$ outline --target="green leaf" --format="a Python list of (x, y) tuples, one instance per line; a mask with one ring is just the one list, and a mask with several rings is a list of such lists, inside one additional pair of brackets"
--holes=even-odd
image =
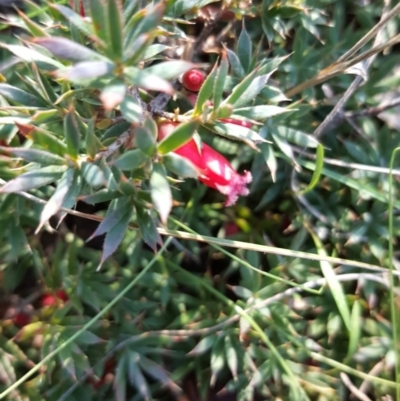
[(295, 164), (297, 165), (293, 150), (290, 144), (285, 139), (280, 136), (273, 133), (271, 135), (275, 143), (282, 152), (285, 155)]
[(309, 147), (314, 148), (318, 146), (319, 142), (312, 136), (298, 130), (287, 127), (281, 126), (273, 127), (272, 131), (278, 133), (279, 137), (303, 147)]
[(48, 70), (52, 70), (65, 67), (61, 63), (46, 56), (42, 54), (37, 51), (24, 46), (14, 45), (8, 45), (0, 43), (0, 46), (5, 48), (15, 55), (17, 57), (23, 61), (30, 63), (32, 62), (36, 64), (40, 69)]
[(210, 366), (212, 374), (210, 383), (213, 387), (223, 370), (225, 365), (224, 344), (224, 336), (220, 336), (213, 345), (211, 353)]
[(124, 237), (129, 225), (130, 219), (132, 215), (133, 209), (131, 205), (129, 205), (129, 209), (125, 212), (119, 221), (107, 232), (104, 243), (103, 247), (103, 251), (101, 261), (97, 269), (98, 271), (106, 259), (112, 255), (121, 243)]
[(128, 67), (124, 69), (124, 73), (128, 80), (130, 84), (149, 90), (164, 92), (172, 95), (175, 91), (172, 85), (168, 81), (148, 72), (148, 70), (141, 70), (135, 67)]
[(93, 205), (99, 203), (108, 202), (116, 199), (123, 196), (124, 195), (120, 192), (115, 191), (111, 191), (105, 188), (106, 189), (102, 189), (95, 193), (91, 195), (80, 196), (79, 199), (80, 200), (88, 204), (92, 204)]
[(116, 369), (114, 381), (114, 396), (116, 401), (126, 401), (127, 374), (127, 367), (128, 359), (127, 361), (128, 354), (124, 353), (119, 359)]
[(49, 34), (33, 21), (25, 14), (21, 11), (17, 9), (17, 11), (18, 15), (22, 18), (25, 23), (26, 26), (32, 36), (37, 37), (49, 37)]
[(199, 341), (196, 345), (196, 346), (187, 354), (191, 356), (202, 355), (208, 351), (215, 343), (218, 337), (214, 334), (211, 335), (206, 337)]
[(86, 84), (93, 80), (98, 78), (112, 73), (114, 69), (114, 65), (108, 62), (104, 61), (86, 61), (84, 62), (80, 62), (71, 67), (58, 70), (56, 74), (60, 78), (64, 78), (70, 81), (77, 83)]
[[(328, 286), (335, 301), (337, 307), (345, 325), (349, 333), (351, 329), (351, 321), (350, 312), (345, 295), (343, 288), (341, 284), (337, 278), (331, 263), (326, 261), (320, 261), (320, 265), (321, 269), (323, 275), (326, 280)], [(327, 256), (326, 252), (323, 245), (318, 237), (313, 231), (309, 230), (314, 242), (317, 249), (317, 253), (321, 256)]]
[(80, 133), (76, 115), (74, 110), (70, 109), (66, 115), (64, 119), (64, 134), (66, 139), (67, 149), (68, 154), (74, 159), (76, 159), (78, 155), (80, 148)]
[(164, 138), (158, 145), (158, 152), (161, 154), (166, 154), (173, 151), (188, 142), (192, 137), (194, 133), (198, 126), (198, 121), (189, 121), (189, 122), (181, 124), (169, 135)]
[(310, 182), (306, 188), (300, 192), (303, 195), (308, 192), (312, 190), (318, 183), (320, 179), (323, 170), (324, 160), (324, 150), (323, 145), (319, 144), (318, 143), (317, 149), (315, 167), (315, 169), (313, 173), (312, 178)]
[(137, 219), (137, 223), (144, 241), (155, 253), (157, 249), (157, 244), (162, 244), (162, 240), (157, 230), (157, 227), (155, 221), (151, 215), (151, 211), (136, 203), (135, 205), (137, 216), (136, 214)]
[(49, 219), (59, 211), (63, 204), (74, 178), (75, 173), (75, 169), (68, 169), (63, 175), (58, 183), (55, 191), (44, 207), (41, 214), (38, 228), (36, 229), (36, 233), (40, 231), (44, 224), (48, 222)]
[(240, 35), (238, 39), (237, 47), (237, 51), (240, 62), (244, 69), (247, 74), (250, 69), (252, 58), (252, 42), (250, 37), (245, 27), (244, 18), (243, 20), (242, 29)]
[(137, 146), (142, 152), (148, 156), (153, 156), (157, 149), (156, 144), (156, 138), (153, 134), (153, 133), (148, 130), (144, 127), (140, 127), (135, 129), (135, 141)]
[(47, 149), (51, 152), (63, 157), (67, 152), (67, 148), (65, 144), (60, 140), (51, 132), (42, 129), (29, 124), (22, 124), (16, 123), (17, 128), (18, 127), (21, 134), (30, 139), (35, 143), (45, 149)]
[(121, 60), (123, 52), (123, 27), (122, 6), (120, 0), (108, 0), (108, 26), (110, 38), (110, 47), (114, 56), (114, 60)]
[(141, 396), (145, 400), (151, 400), (151, 394), (147, 382), (140, 369), (137, 363), (140, 357), (136, 352), (129, 351), (127, 361), (128, 359), (128, 373), (129, 381), (132, 386), (137, 389)]
[[(108, 36), (109, 30), (108, 32), (107, 5), (105, 0), (87, 0), (88, 5), (89, 3), (90, 14), (92, 21), (92, 28), (96, 36), (100, 38), (103, 42), (109, 46), (110, 42)], [(85, 6), (85, 10), (87, 9)]]
[(57, 166), (47, 166), (34, 171), (30, 171), (19, 176), (3, 185), (0, 189), (0, 193), (17, 193), (23, 191), (28, 191), (35, 188), (38, 188), (51, 183), (58, 180), (63, 173), (67, 167)]
[(82, 176), (88, 185), (94, 188), (97, 188), (103, 185), (106, 185), (107, 181), (104, 174), (103, 170), (100, 167), (95, 164), (86, 162), (83, 162), (81, 166), (81, 172)]
[(194, 68), (196, 65), (190, 62), (183, 60), (173, 60), (159, 63), (145, 69), (144, 71), (150, 74), (154, 75), (158, 77), (166, 80), (170, 80), (179, 76), (187, 71)]
[(33, 43), (37, 44), (43, 47), (49, 51), (55, 56), (59, 58), (64, 59), (75, 62), (92, 61), (97, 60), (110, 62), (107, 58), (100, 54), (69, 39), (61, 37), (50, 37), (48, 38), (37, 38), (33, 39)]
[(165, 2), (160, 2), (157, 4), (149, 4), (145, 9), (141, 9), (131, 17), (125, 26), (125, 36), (126, 40), (124, 44), (124, 49), (129, 49), (131, 46), (133, 41), (140, 35), (151, 32), (160, 24), (163, 16), (164, 16), (165, 6)]
[[(230, 104), (234, 105), (241, 99), (242, 95), (246, 92), (253, 81), (256, 77), (258, 73), (257, 69), (255, 69), (255, 70), (242, 80), (239, 84), (234, 87), (232, 93), (226, 98), (222, 104), (224, 105), (226, 104)], [(253, 98), (250, 100), (254, 100), (254, 96)], [(248, 102), (247, 100), (246, 103)]]
[(138, 100), (129, 95), (126, 95), (123, 101), (120, 106), (120, 108), (121, 112), (125, 119), (131, 123), (135, 123), (137, 124), (141, 122), (143, 118), (143, 111), (141, 106)]
[[(229, 103), (236, 105), (235, 108), (240, 107), (253, 101), (260, 93), (265, 86), (270, 76), (273, 72), (254, 78), (248, 86), (243, 92), (241, 89), (239, 90), (240, 96), (229, 99)], [(232, 95), (235, 93), (236, 88), (234, 88)], [(234, 103), (231, 102), (236, 98)], [(241, 84), (237, 85), (240, 86)]]
[(199, 177), (200, 173), (197, 167), (188, 160), (174, 153), (169, 153), (163, 157), (163, 162), (166, 168), (171, 171), (175, 174), (180, 177), (195, 178)]
[(205, 127), (212, 131), (213, 131), (220, 135), (236, 140), (240, 140), (244, 142), (249, 146), (255, 149), (255, 143), (264, 142), (267, 141), (263, 138), (256, 132), (249, 128), (229, 123), (223, 123), (218, 121), (211, 124), (206, 124)]
[(50, 8), (51, 7), (57, 10), (72, 24), (76, 27), (84, 34), (89, 37), (98, 41), (100, 40), (95, 36), (95, 33), (90, 23), (89, 23), (81, 16), (70, 8), (62, 5), (56, 4), (50, 4)]
[[(81, 177), (77, 174), (75, 174), (74, 178), (70, 186), (67, 194), (64, 199), (64, 201), (62, 205), (63, 208), (71, 209), (76, 203), (81, 190), (82, 182)], [(60, 227), (59, 226), (67, 215), (69, 213), (62, 211), (61, 210), (59, 219), (56, 228)]]
[(348, 359), (351, 359), (357, 350), (359, 346), (362, 328), (362, 309), (359, 300), (355, 300), (353, 306), (351, 313), (351, 328), (349, 332), (349, 340), (347, 356)]
[(93, 118), (89, 120), (86, 133), (85, 144), (86, 150), (92, 161), (100, 150), (104, 148), (100, 141), (97, 137), (94, 132), (94, 118)]
[(86, 242), (87, 242), (98, 236), (102, 235), (108, 232), (121, 221), (121, 220), (128, 212), (133, 210), (133, 208), (128, 197), (123, 197), (114, 200), (111, 202), (104, 219), (99, 225), (93, 234), (88, 238)]
[(265, 161), (271, 173), (271, 177), (273, 182), (276, 182), (277, 162), (272, 146), (268, 144), (264, 143), (258, 145), (259, 149), (260, 148), (263, 155)]
[(150, 178), (151, 196), (154, 205), (160, 216), (162, 223), (166, 224), (169, 214), (172, 208), (172, 196), (170, 187), (167, 178), (164, 166), (160, 164), (155, 164)]
[(234, 116), (241, 116), (256, 120), (260, 120), (273, 117), (280, 114), (295, 111), (292, 109), (286, 109), (281, 107), (270, 105), (261, 105), (257, 106), (242, 108), (234, 108)]
[(228, 57), (229, 63), (234, 74), (240, 78), (242, 78), (245, 74), (245, 72), (238, 57), (234, 52), (223, 45)]
[(144, 52), (142, 57), (143, 61), (148, 61), (152, 59), (157, 55), (161, 53), (166, 50), (170, 49), (170, 46), (165, 45), (161, 44), (153, 44), (149, 46), (148, 46)]
[(214, 94), (213, 99), (213, 104), (214, 110), (218, 110), (218, 108), (221, 102), (223, 94), (224, 88), (225, 83), (228, 72), (229, 65), (225, 53), (223, 53), (221, 60), (220, 65), (217, 71), (216, 76), (214, 83), (214, 88), (213, 90)]
[(234, 379), (235, 380), (237, 380), (237, 375), (239, 364), (239, 362), (237, 352), (233, 343), (233, 341), (230, 335), (226, 335), (225, 338), (225, 354), (227, 363)]
[(119, 157), (114, 163), (114, 165), (124, 171), (129, 171), (134, 170), (142, 165), (148, 160), (148, 156), (139, 149), (134, 149), (126, 152)]
[(0, 83), (0, 95), (4, 96), (8, 100), (15, 103), (27, 106), (34, 107), (42, 107), (44, 106), (43, 102), (31, 94), (23, 90), (13, 86), (6, 84)]
[(142, 60), (144, 54), (149, 44), (153, 41), (153, 37), (149, 34), (145, 33), (136, 38), (128, 48), (124, 51), (123, 58), (124, 65), (128, 67), (129, 66), (135, 65)]
[(203, 113), (203, 107), (205, 103), (209, 100), (213, 92), (215, 79), (216, 79), (217, 69), (217, 65), (215, 64), (212, 71), (210, 73), (206, 78), (198, 94), (196, 103), (194, 108), (193, 115), (198, 116)]
[(15, 156), (23, 159), (29, 162), (33, 162), (46, 165), (65, 165), (67, 161), (63, 158), (54, 154), (44, 151), (36, 149), (20, 148), (8, 147), (4, 147), (0, 146), (0, 151), (6, 154), (11, 154)]

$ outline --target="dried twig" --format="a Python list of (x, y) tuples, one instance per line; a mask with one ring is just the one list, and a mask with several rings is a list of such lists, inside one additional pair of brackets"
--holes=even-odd
[[(362, 76), (357, 76), (330, 113), (326, 117), (324, 120), (317, 128), (314, 132), (314, 136), (317, 137), (323, 134), (329, 126), (342, 111), (343, 107), (359, 86), (363, 80)], [(381, 21), (369, 32), (377, 33), (373, 48), (379, 47), (383, 33), (383, 30), (388, 20), (400, 12), (400, 4), (393, 8), (389, 13), (388, 8), (390, 2), (389, 0), (385, 0), (384, 8), (382, 12)], [(372, 54), (371, 57), (363, 62), (363, 69), (366, 73), (376, 57), (376, 54)], [(356, 46), (344, 55), (338, 60), (340, 62), (345, 60), (358, 50), (357, 43)], [(362, 39), (369, 40), (372, 36), (367, 35)], [(387, 18), (389, 14), (390, 18)], [(361, 46), (363, 43), (361, 40)]]
[(340, 377), (343, 383), (350, 391), (355, 397), (361, 401), (372, 401), (366, 394), (360, 391), (351, 381), (349, 377), (346, 373), (342, 372), (341, 371), (340, 376)]

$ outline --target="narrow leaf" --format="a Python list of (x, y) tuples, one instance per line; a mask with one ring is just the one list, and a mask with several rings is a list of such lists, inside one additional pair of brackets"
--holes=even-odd
[(319, 144), (318, 143), (317, 150), (315, 166), (315, 169), (312, 176), (311, 180), (307, 187), (303, 190), (301, 192), (302, 195), (312, 190), (318, 183), (320, 179), (323, 170), (324, 160), (324, 150), (323, 145)]
[(23, 90), (13, 86), (6, 84), (0, 83), (0, 95), (4, 96), (8, 100), (15, 103), (27, 106), (42, 107), (44, 106), (43, 102), (31, 94)]
[(155, 221), (151, 215), (151, 211), (138, 204), (135, 205), (137, 216), (137, 221), (142, 237), (146, 244), (150, 246), (153, 251), (156, 252), (158, 244), (162, 244), (162, 240), (157, 230), (157, 226)]
[(36, 229), (36, 233), (40, 231), (44, 224), (54, 215), (59, 211), (65, 199), (74, 178), (75, 173), (75, 169), (68, 169), (63, 175), (57, 185), (56, 189), (54, 193), (44, 207), (41, 214), (40, 218), (40, 222), (38, 228)]
[(249, 72), (250, 67), (252, 59), (252, 41), (245, 27), (244, 20), (243, 18), (243, 23), (241, 32), (238, 39), (237, 50), (238, 56), (241, 64), (246, 72)]
[(76, 159), (78, 155), (80, 147), (80, 133), (76, 115), (74, 110), (70, 109), (66, 115), (64, 119), (64, 134), (66, 139), (67, 149), (68, 154), (74, 159)]
[(114, 56), (114, 60), (121, 60), (123, 51), (123, 32), (122, 10), (122, 6), (119, 0), (108, 0), (108, 26), (110, 38), (110, 47)]
[(124, 237), (130, 221), (132, 215), (133, 209), (131, 206), (130, 210), (126, 211), (124, 215), (121, 217), (120, 221), (107, 232), (103, 247), (103, 251), (101, 260), (100, 264), (97, 269), (98, 271), (102, 265), (107, 258), (112, 255), (121, 243)]
[(165, 80), (170, 80), (179, 76), (189, 70), (195, 67), (196, 65), (190, 62), (183, 60), (174, 60), (172, 61), (168, 61), (159, 63), (145, 69), (144, 71), (148, 73), (159, 77)]
[(0, 193), (17, 193), (23, 191), (28, 191), (35, 188), (38, 188), (51, 183), (59, 179), (62, 174), (66, 169), (68, 167), (54, 166), (48, 166), (34, 171), (30, 171), (19, 176), (3, 185), (0, 189)]
[(104, 56), (96, 52), (69, 39), (62, 37), (50, 37), (48, 38), (37, 38), (33, 39), (33, 43), (37, 44), (45, 48), (49, 51), (55, 56), (59, 58), (64, 59), (75, 62), (86, 61), (92, 61), (96, 60), (109, 61)]
[(11, 154), (15, 156), (23, 159), (29, 162), (33, 162), (46, 165), (65, 165), (67, 161), (63, 158), (54, 154), (41, 150), (36, 149), (20, 148), (8, 147), (4, 147), (0, 146), (0, 151), (6, 154)]
[(123, 115), (126, 120), (132, 123), (136, 123), (137, 124), (141, 122), (143, 118), (143, 111), (141, 106), (138, 101), (131, 96), (130, 95), (126, 95), (124, 100), (123, 101), (120, 106), (121, 111)]
[(160, 216), (162, 223), (166, 224), (168, 216), (172, 208), (172, 196), (171, 191), (166, 175), (165, 169), (163, 165), (159, 164), (155, 164), (150, 178), (151, 195), (153, 203)]
[(224, 52), (221, 58), (221, 60), (220, 65), (217, 71), (216, 78), (214, 82), (214, 86), (213, 93), (214, 91), (213, 100), (213, 104), (214, 110), (218, 110), (218, 108), (221, 102), (223, 94), (225, 81), (228, 74), (228, 70), (229, 66), (226, 54)]
[(189, 122), (181, 124), (169, 135), (164, 138), (158, 145), (158, 152), (161, 154), (166, 154), (173, 151), (188, 142), (192, 137), (194, 133), (198, 126), (198, 121), (189, 121)]
[(149, 157), (139, 149), (134, 149), (126, 152), (119, 157), (114, 163), (114, 165), (122, 170), (127, 171), (134, 170), (144, 164)]

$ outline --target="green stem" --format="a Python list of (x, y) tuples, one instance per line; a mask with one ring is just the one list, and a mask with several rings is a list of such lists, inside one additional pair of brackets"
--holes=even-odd
[(398, 313), (395, 301), (394, 287), (395, 285), (393, 259), (393, 239), (394, 235), (393, 230), (393, 211), (394, 207), (393, 192), (393, 176), (392, 172), (395, 158), (397, 152), (400, 151), (400, 146), (392, 152), (390, 163), (389, 188), (389, 219), (388, 223), (389, 237), (389, 246), (388, 253), (389, 263), (390, 303), (392, 326), (392, 330), (393, 346), (396, 360), (395, 365), (395, 380), (397, 384), (396, 391), (396, 400), (400, 400), (400, 360), (398, 347), (399, 343), (399, 332), (398, 334), (399, 327), (397, 321)]

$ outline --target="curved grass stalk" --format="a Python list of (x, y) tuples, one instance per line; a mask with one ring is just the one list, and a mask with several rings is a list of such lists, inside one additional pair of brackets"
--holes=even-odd
[(396, 303), (394, 291), (395, 289), (395, 285), (393, 259), (393, 255), (394, 251), (393, 246), (394, 237), (393, 226), (394, 198), (393, 189), (393, 176), (392, 172), (394, 165), (395, 157), (398, 151), (400, 151), (400, 147), (393, 150), (390, 162), (389, 189), (389, 220), (388, 224), (389, 234), (389, 252), (388, 256), (389, 262), (390, 304), (390, 308), (392, 324), (392, 338), (396, 361), (395, 362), (395, 380), (398, 385), (396, 388), (396, 399), (400, 401), (400, 367), (399, 346), (400, 328), (398, 320), (399, 318), (399, 311)]

